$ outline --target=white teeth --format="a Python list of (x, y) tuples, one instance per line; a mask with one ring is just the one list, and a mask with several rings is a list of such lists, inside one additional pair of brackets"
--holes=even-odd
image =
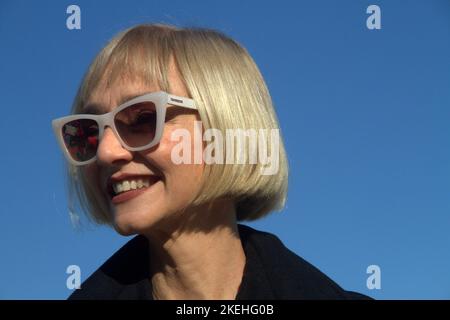
[(112, 186), (115, 193), (116, 194), (118, 194), (126, 191), (138, 189), (151, 186), (150, 185), (150, 183), (149, 179), (136, 179), (132, 180), (125, 180), (121, 182), (115, 183)]

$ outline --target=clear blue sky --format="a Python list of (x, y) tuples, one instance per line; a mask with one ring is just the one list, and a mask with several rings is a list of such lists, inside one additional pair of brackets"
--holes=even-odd
[[(73, 264), (80, 265), (83, 280), (127, 240), (104, 227), (90, 227), (78, 232), (71, 226), (64, 186), (63, 159), (51, 131), (51, 119), (67, 114), (81, 78), (92, 58), (115, 33), (134, 24), (145, 22), (165, 22), (183, 26), (203, 26), (221, 30), (243, 44), (253, 56), (265, 77), (275, 102), (290, 161), (290, 187), (286, 210), (249, 225), (277, 234), (288, 247), (318, 267), (345, 288), (383, 299), (415, 299), (450, 299), (450, 0), (399, 1), (321, 1), (173, 1), (2, 1), (0, 5), (0, 129), (3, 145), (0, 160), (3, 178), (0, 188), (2, 230), (0, 234), (0, 299), (64, 299), (71, 293), (66, 287), (66, 266)], [(66, 25), (66, 7), (75, 3), (81, 7), (81, 30), (67, 30)], [(366, 267), (373, 264), (381, 267), (381, 290), (368, 290), (366, 286)], [(368, 30), (366, 9), (372, 3), (381, 7), (381, 30)]]

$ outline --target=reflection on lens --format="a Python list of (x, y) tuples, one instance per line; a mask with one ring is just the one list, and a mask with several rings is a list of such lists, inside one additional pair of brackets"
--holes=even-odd
[(130, 147), (140, 147), (148, 144), (154, 139), (156, 130), (156, 123), (157, 117), (156, 112), (156, 108), (153, 102), (143, 102), (141, 103), (135, 104), (128, 107), (116, 114), (114, 121), (117, 130), (123, 141)]
[(97, 152), (99, 131), (97, 122), (90, 119), (79, 119), (67, 123), (62, 128), (63, 139), (69, 153), (73, 159), (80, 162), (89, 160), (95, 156)]

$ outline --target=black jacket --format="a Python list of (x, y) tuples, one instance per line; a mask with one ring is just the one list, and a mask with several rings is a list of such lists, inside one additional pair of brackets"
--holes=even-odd
[[(246, 257), (246, 263), (243, 277), (236, 300), (255, 299), (368, 299), (364, 295), (344, 290), (324, 274), (306, 261), (285, 247), (279, 239), (272, 234), (259, 231), (244, 225), (238, 225), (239, 232)], [(142, 236), (137, 236), (126, 244), (109, 259), (82, 284), (81, 288), (73, 292), (69, 299), (152, 299), (149, 269), (148, 243), (146, 238)]]

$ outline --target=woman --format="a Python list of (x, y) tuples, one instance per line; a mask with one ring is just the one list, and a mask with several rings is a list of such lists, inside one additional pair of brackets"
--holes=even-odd
[[(83, 80), (75, 100), (71, 116), (52, 121), (56, 136), (69, 162), (69, 176), (81, 204), (96, 222), (111, 225), (122, 235), (138, 235), (118, 251), (71, 295), (70, 299), (339, 299), (360, 297), (342, 289), (318, 270), (287, 249), (275, 236), (241, 225), (237, 221), (257, 219), (284, 206), (287, 189), (288, 168), (283, 144), (278, 134), (278, 124), (267, 88), (257, 67), (245, 49), (223, 34), (205, 29), (181, 29), (164, 25), (139, 25), (117, 35), (95, 58)], [(229, 131), (251, 133), (246, 138), (257, 137), (258, 142), (226, 140), (219, 135)], [(277, 169), (267, 174), (268, 159), (261, 150), (272, 156)], [(232, 153), (237, 144), (246, 147)], [(204, 139), (198, 142), (199, 130)]]

